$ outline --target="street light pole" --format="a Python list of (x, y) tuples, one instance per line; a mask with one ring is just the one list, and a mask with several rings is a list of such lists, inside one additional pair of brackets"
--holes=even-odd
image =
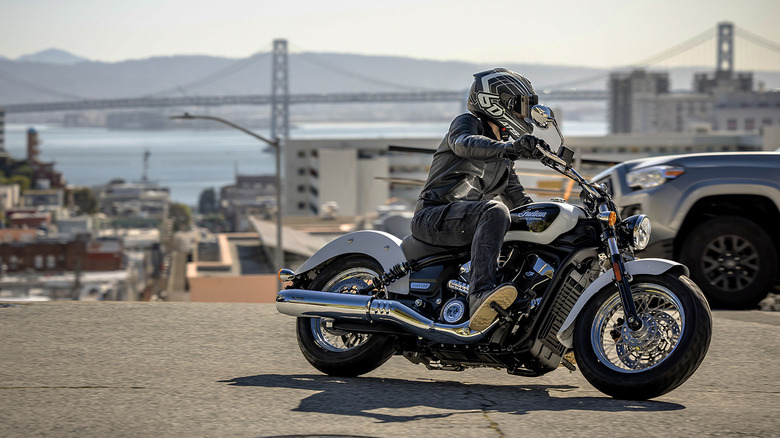
[[(247, 134), (255, 138), (264, 142), (274, 148), (275, 152), (275, 158), (276, 176), (275, 174), (277, 211), (276, 220), (276, 244), (275, 259), (274, 263), (277, 271), (283, 268), (284, 262), (283, 256), (284, 252), (282, 241), (282, 199), (281, 194), (282, 190), (281, 179), (281, 141), (279, 137), (276, 137), (272, 140), (264, 137), (250, 130), (223, 118), (205, 115), (193, 115), (185, 112), (183, 115), (170, 117), (171, 119), (180, 120), (186, 120), (199, 119), (210, 120), (222, 123)], [(277, 275), (277, 289), (281, 291), (281, 283)]]

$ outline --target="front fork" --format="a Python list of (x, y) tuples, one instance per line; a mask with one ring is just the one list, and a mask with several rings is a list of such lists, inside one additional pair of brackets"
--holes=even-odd
[[(617, 236), (613, 220), (609, 220), (604, 232), (603, 237), (607, 244), (610, 262), (623, 306), (627, 324), (630, 329), (634, 331), (639, 330), (642, 326), (642, 320), (638, 315), (631, 291), (629, 281), (629, 277), (625, 269), (625, 265), (617, 243)], [(602, 213), (606, 210), (602, 208)]]

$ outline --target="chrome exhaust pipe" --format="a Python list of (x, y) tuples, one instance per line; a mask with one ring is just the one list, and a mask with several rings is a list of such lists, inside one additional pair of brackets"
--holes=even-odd
[(484, 338), (485, 334), (498, 323), (498, 319), (482, 332), (469, 330), (469, 322), (456, 325), (440, 324), (422, 315), (413, 309), (397, 301), (378, 299), (371, 296), (293, 289), (280, 291), (276, 299), (276, 308), (280, 313), (297, 317), (317, 317), (367, 322), (386, 323), (396, 325), (413, 334), (430, 341), (453, 344), (464, 344), (476, 342)]

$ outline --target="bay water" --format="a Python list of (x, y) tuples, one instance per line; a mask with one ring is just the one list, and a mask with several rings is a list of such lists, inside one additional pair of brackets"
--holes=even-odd
[[(26, 132), (30, 127), (38, 131), (40, 142), (40, 159), (45, 162), (55, 162), (55, 169), (63, 174), (69, 185), (90, 187), (106, 184), (113, 179), (122, 179), (128, 182), (140, 182), (144, 173), (144, 153), (149, 152), (147, 178), (163, 187), (168, 187), (173, 201), (195, 206), (202, 191), (209, 188), (219, 189), (234, 182), (236, 173), (243, 175), (273, 174), (275, 170), (273, 153), (265, 152), (267, 145), (237, 130), (110, 130), (106, 128), (66, 127), (55, 125), (32, 125), (8, 124), (5, 128), (5, 149), (15, 159), (26, 159)], [(291, 129), (290, 137), (294, 139), (373, 138), (431, 138), (431, 148), (435, 148), (448, 128), (449, 122), (435, 123), (317, 123), (301, 124)], [(584, 136), (605, 135), (607, 130), (606, 122), (591, 122), (571, 121), (562, 125), (565, 136)], [(258, 134), (268, 137), (270, 133), (264, 130), (256, 130)]]

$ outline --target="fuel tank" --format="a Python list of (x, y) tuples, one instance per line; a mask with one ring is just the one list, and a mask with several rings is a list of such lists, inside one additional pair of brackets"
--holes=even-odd
[(540, 244), (549, 244), (562, 234), (573, 229), (579, 220), (586, 217), (585, 211), (580, 207), (564, 202), (537, 202), (518, 207), (510, 212), (511, 222), (509, 230), (505, 236), (504, 241), (523, 241)]

